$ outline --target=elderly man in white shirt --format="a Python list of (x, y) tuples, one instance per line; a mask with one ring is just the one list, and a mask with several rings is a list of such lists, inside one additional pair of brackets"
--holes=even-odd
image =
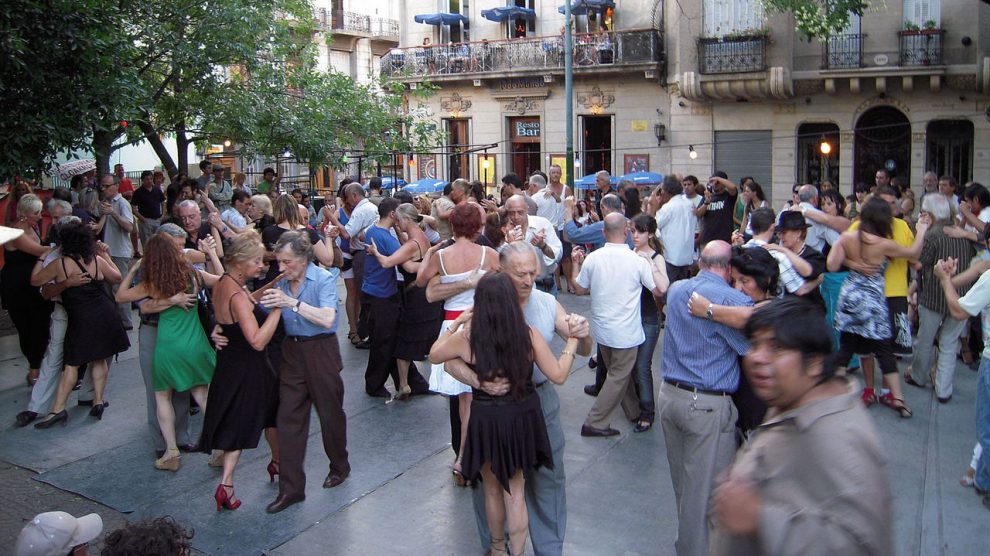
[(535, 284), (538, 289), (556, 296), (557, 292), (556, 284), (553, 276), (562, 255), (562, 244), (552, 223), (545, 218), (528, 214), (528, 205), (524, 196), (520, 195), (514, 195), (505, 202), (508, 218), (511, 227), (506, 235), (506, 243), (523, 240), (530, 242), (539, 250), (542, 256), (542, 271)]
[[(823, 253), (827, 235), (833, 235), (837, 241), (838, 234), (833, 232), (823, 224), (809, 218), (808, 220), (811, 225), (807, 230), (807, 235), (805, 240), (805, 244)], [(818, 190), (814, 185), (806, 184), (799, 188), (798, 195), (800, 200), (799, 209), (802, 213), (809, 212), (821, 212), (818, 207), (819, 201), (819, 195)]]
[[(363, 238), (364, 231), (378, 221), (378, 207), (366, 198), (365, 189), (357, 182), (345, 185), (341, 196), (345, 204), (351, 208), (351, 215), (346, 225), (341, 224), (338, 217), (338, 210), (330, 211), (328, 215), (331, 221), (340, 231), (340, 237), (349, 241), (352, 257), (352, 266), (357, 292), (360, 292), (363, 284), (366, 248)], [(367, 316), (368, 312), (361, 309), (358, 320), (358, 333), (362, 340), (366, 339), (369, 334)], [(361, 346), (368, 345), (362, 342)]]
[(671, 175), (666, 177), (654, 194), (659, 197), (660, 207), (656, 212), (657, 230), (657, 237), (663, 242), (665, 263), (668, 277), (671, 283), (678, 280), (690, 278), (690, 268), (694, 261), (694, 239), (696, 228), (695, 203), (683, 194), (683, 183), (675, 176)]
[(619, 431), (610, 427), (610, 418), (617, 405), (621, 405), (628, 420), (637, 420), (641, 413), (632, 373), (639, 345), (645, 340), (640, 314), (640, 304), (643, 287), (659, 298), (665, 293), (658, 288), (646, 258), (632, 251), (625, 242), (626, 238), (627, 219), (621, 214), (613, 213), (606, 216), (604, 223), (606, 244), (585, 258), (581, 249), (573, 253), (575, 290), (579, 296), (593, 292), (591, 303), (591, 328), (608, 371), (605, 381), (582, 427), (581, 436), (598, 437), (618, 435)]

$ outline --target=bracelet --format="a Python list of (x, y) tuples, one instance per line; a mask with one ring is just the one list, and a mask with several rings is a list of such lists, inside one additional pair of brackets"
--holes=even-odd
[(574, 356), (574, 352), (573, 352), (569, 350), (564, 350), (561, 352), (561, 356), (567, 355)]

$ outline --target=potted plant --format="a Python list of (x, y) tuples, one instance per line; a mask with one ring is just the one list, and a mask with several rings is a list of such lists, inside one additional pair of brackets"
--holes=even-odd
[(924, 29), (927, 30), (935, 30), (939, 27), (935, 20), (928, 19), (924, 24)]
[(920, 31), (920, 27), (916, 23), (909, 21), (905, 21), (903, 31), (907, 34), (915, 34)]

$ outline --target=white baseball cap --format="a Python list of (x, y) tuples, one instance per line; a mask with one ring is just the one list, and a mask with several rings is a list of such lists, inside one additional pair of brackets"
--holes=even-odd
[(25, 232), (21, 229), (8, 227), (4, 226), (0, 226), (0, 246), (19, 237)]
[(64, 556), (76, 546), (90, 542), (99, 536), (102, 531), (103, 525), (101, 517), (94, 513), (77, 518), (65, 512), (55, 511), (38, 514), (20, 532), (14, 553), (15, 556)]

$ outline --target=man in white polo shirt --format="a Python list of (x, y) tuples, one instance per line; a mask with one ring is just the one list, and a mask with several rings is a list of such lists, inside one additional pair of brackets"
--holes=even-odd
[(652, 291), (655, 297), (663, 296), (656, 285), (647, 259), (631, 251), (626, 243), (627, 219), (619, 213), (612, 213), (606, 216), (604, 223), (605, 245), (585, 258), (582, 250), (575, 250), (573, 255), (575, 291), (579, 296), (594, 292), (591, 303), (591, 328), (608, 371), (604, 384), (582, 427), (581, 435), (595, 437), (618, 435), (619, 431), (609, 427), (611, 414), (620, 403), (628, 419), (635, 420), (640, 416), (639, 405), (632, 374), (639, 346), (645, 339), (640, 316), (640, 303), (642, 288)]

